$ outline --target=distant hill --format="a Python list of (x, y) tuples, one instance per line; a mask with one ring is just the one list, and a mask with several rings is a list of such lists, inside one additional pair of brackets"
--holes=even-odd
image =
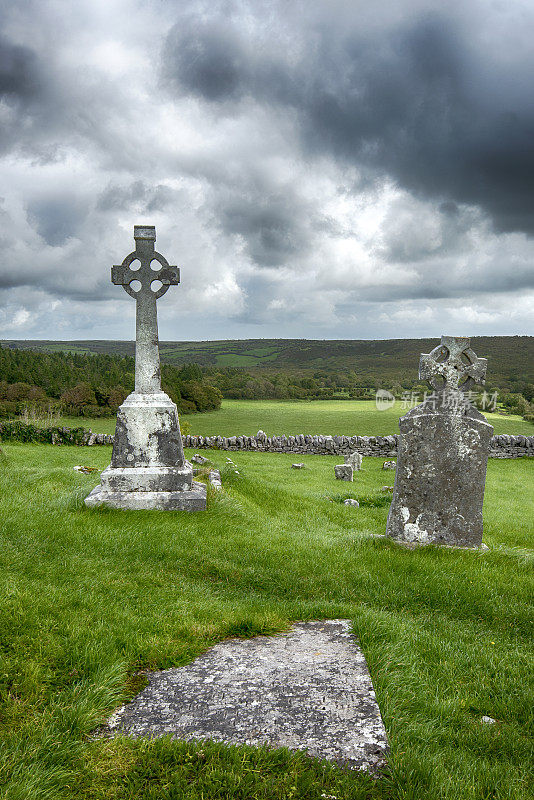
[[(378, 381), (384, 385), (416, 380), (420, 353), (429, 351), (438, 344), (438, 338), (429, 339), (355, 340), (260, 339), (195, 342), (160, 342), (161, 362), (178, 366), (192, 362), (211, 369), (240, 368), (252, 374), (287, 373), (305, 375), (332, 371), (357, 373), (360, 385), (374, 386)], [(488, 358), (488, 384), (519, 391), (525, 383), (534, 383), (534, 337), (520, 336), (496, 336), (492, 337), (473, 337), (470, 342), (477, 355)], [(34, 340), (2, 340), (2, 345), (9, 348), (38, 350), (50, 352), (91, 353), (134, 356), (134, 342), (97, 340), (56, 341)]]

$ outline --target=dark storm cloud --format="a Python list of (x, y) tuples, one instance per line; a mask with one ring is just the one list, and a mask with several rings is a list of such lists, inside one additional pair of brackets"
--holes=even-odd
[(246, 241), (248, 252), (252, 260), (260, 267), (277, 267), (285, 264), (290, 259), (296, 256), (305, 254), (310, 244), (311, 234), (305, 206), (288, 192), (284, 194), (265, 196), (260, 192), (253, 197), (241, 195), (220, 201), (218, 212), (221, 225), (226, 233), (240, 235)]
[(49, 196), (31, 201), (27, 207), (28, 219), (36, 231), (45, 241), (49, 245), (55, 247), (61, 246), (70, 238), (75, 236), (82, 225), (87, 213), (87, 204), (77, 196), (71, 193), (63, 193), (56, 196)]
[(0, 96), (8, 100), (26, 100), (34, 96), (40, 88), (39, 65), (36, 53), (29, 48), (13, 44), (0, 35)]
[(37, 53), (28, 47), (15, 44), (0, 35), (0, 101), (10, 111), (0, 127), (0, 150), (4, 151), (9, 150), (19, 141), (28, 119), (44, 91), (42, 65)]
[[(454, 9), (408, 13), (394, 24), (365, 29), (353, 4), (335, 6), (329, 18), (319, 4), (305, 4), (300, 20), (284, 16), (291, 3), (276, 5), (279, 24), (273, 26), (267, 18), (271, 4), (258, 4), (254, 21), (228, 12), (228, 5), (202, 16), (186, 15), (169, 33), (165, 48), (164, 77), (172, 92), (189, 93), (220, 106), (220, 113), (232, 113), (229, 104), (249, 102), (282, 105), (298, 115), (303, 146), (311, 153), (326, 153), (376, 174), (387, 175), (418, 196), (480, 206), (491, 214), (496, 230), (534, 232), (534, 94), (525, 73), (533, 75), (534, 58), (516, 64), (504, 41), (500, 51), (472, 47), (480, 19), (459, 16)], [(292, 38), (286, 35), (293, 24)]]
[(132, 225), (141, 222), (156, 224), (160, 251), (183, 268), (183, 281), (177, 293), (169, 292), (161, 306), (167, 338), (275, 335), (390, 336), (434, 332), (467, 309), (487, 332), (514, 333), (526, 323), (532, 304), (534, 239), (527, 239), (534, 227), (534, 97), (532, 92), (534, 11), (525, 0), (496, 3), (431, 0), (255, 0), (254, 4), (237, 0), (113, 0), (59, 4), (54, 0), (0, 0), (0, 183), (5, 201), (1, 207), (0, 330), (39, 336), (131, 337), (134, 303), (110, 281), (110, 267), (133, 248)]

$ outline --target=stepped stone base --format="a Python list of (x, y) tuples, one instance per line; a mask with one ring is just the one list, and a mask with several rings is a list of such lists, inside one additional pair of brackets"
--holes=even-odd
[(125, 467), (117, 467), (109, 466), (101, 473), (101, 487), (104, 492), (172, 492), (192, 490), (193, 473), (191, 464), (186, 461), (181, 467), (155, 466)]
[(184, 457), (177, 410), (176, 406), (164, 392), (146, 393), (132, 392), (118, 410), (111, 464), (102, 472), (100, 485), (93, 490), (85, 500), (87, 507), (103, 505), (111, 508), (141, 510), (149, 509), (199, 511), (206, 509), (206, 485), (193, 481), (193, 467)]
[(103, 506), (119, 509), (134, 510), (172, 510), (201, 511), (206, 509), (207, 487), (203, 484), (193, 480), (191, 489), (179, 491), (112, 491), (106, 490), (100, 485), (95, 488), (84, 501), (87, 507)]

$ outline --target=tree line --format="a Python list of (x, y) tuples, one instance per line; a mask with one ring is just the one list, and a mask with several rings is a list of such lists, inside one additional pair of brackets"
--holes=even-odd
[[(135, 362), (133, 357), (105, 353), (47, 352), (0, 346), (0, 416), (6, 417), (18, 413), (29, 404), (45, 407), (50, 404), (71, 416), (112, 416), (123, 400), (134, 388)], [(162, 387), (176, 403), (182, 414), (219, 409), (222, 398), (247, 399), (319, 400), (324, 399), (374, 399), (377, 388), (387, 389), (400, 399), (405, 392), (416, 392), (422, 396), (429, 387), (411, 379), (388, 381), (387, 373), (370, 378), (352, 369), (293, 369), (252, 371), (239, 367), (206, 366), (190, 363), (180, 366), (162, 364)], [(511, 387), (487, 386), (487, 392), (497, 392), (500, 407), (534, 421), (534, 385), (523, 381), (520, 393)]]
[[(93, 355), (65, 352), (52, 353), (37, 351), (14, 349), (0, 346), (0, 416), (4, 417), (19, 413), (30, 404), (42, 408), (53, 408), (70, 415), (93, 417), (113, 415), (128, 394), (133, 391), (135, 378), (135, 363), (132, 357), (104, 354)], [(181, 367), (163, 364), (162, 369), (162, 387), (177, 404), (181, 413), (193, 413), (220, 408), (222, 395), (218, 388), (208, 382), (197, 364), (187, 364)]]

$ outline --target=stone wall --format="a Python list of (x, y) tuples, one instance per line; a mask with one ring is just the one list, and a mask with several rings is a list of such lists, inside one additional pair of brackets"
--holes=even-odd
[[(380, 436), (332, 436), (301, 434), (293, 436), (277, 436), (269, 437), (260, 430), (255, 436), (210, 437), (187, 435), (183, 437), (184, 447), (199, 449), (214, 448), (222, 450), (235, 451), (243, 450), (250, 451), (302, 454), (337, 455), (343, 456), (353, 451), (357, 451), (363, 456), (372, 456), (386, 459), (396, 457), (397, 451), (398, 435)], [(80, 446), (113, 445), (114, 435), (93, 433), (90, 429), (61, 427), (44, 429), (18, 422), (0, 424), (0, 439), (7, 440), (49, 442), (55, 444), (67, 444)], [(491, 439), (490, 458), (516, 458), (526, 456), (534, 457), (534, 436), (501, 434)]]
[[(386, 458), (396, 457), (398, 444), (398, 435), (380, 436), (329, 436), (302, 434), (291, 436), (278, 436), (268, 437), (261, 431), (255, 436), (238, 436), (228, 437), (214, 436), (208, 437), (187, 435), (182, 438), (184, 446), (196, 449), (213, 448), (224, 450), (253, 450), (261, 452), (274, 452), (298, 454), (345, 455), (355, 450), (363, 456)], [(499, 458), (516, 458), (524, 456), (534, 456), (534, 436), (514, 435), (503, 434), (493, 437), (491, 442), (490, 457)]]

